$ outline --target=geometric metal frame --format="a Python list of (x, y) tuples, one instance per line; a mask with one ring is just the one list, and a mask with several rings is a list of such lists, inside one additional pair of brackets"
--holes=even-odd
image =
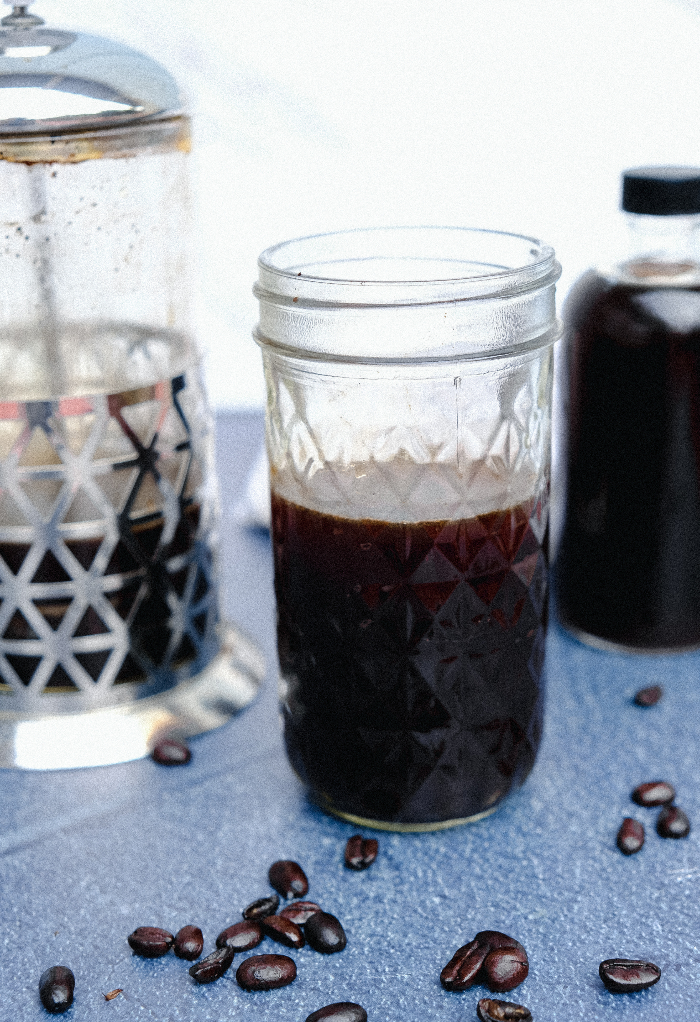
[(15, 712), (70, 713), (149, 697), (204, 669), (218, 651), (218, 588), (216, 576), (216, 492), (212, 464), (211, 418), (196, 373), (119, 393), (0, 404), (0, 696), (0, 707)]

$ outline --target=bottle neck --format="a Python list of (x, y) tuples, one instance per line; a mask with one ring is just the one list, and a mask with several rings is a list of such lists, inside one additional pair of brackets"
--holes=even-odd
[(628, 258), (621, 266), (624, 276), (639, 282), (661, 281), (671, 284), (684, 284), (690, 278), (696, 280), (700, 274), (700, 214), (684, 215), (656, 216), (626, 213), (629, 242)]

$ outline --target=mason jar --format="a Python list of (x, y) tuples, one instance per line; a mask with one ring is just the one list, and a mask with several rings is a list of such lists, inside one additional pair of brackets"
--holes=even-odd
[(547, 619), (552, 347), (558, 336), (554, 289), (560, 270), (551, 247), (528, 237), (482, 230), (433, 227), (359, 230), (289, 241), (266, 250), (259, 259), (257, 341), (261, 347), (267, 384), (267, 425), (282, 708), (286, 746), (292, 767), (321, 807), (357, 824), (400, 830), (434, 829), (481, 818), (525, 780), (535, 760), (542, 730), (544, 645)]

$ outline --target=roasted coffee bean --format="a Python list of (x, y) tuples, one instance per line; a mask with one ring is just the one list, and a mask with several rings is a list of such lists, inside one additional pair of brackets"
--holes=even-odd
[(175, 937), (173, 948), (175, 955), (182, 959), (193, 961), (200, 957), (203, 949), (203, 935), (201, 929), (193, 925), (186, 925), (179, 930)]
[(624, 819), (618, 832), (616, 841), (618, 849), (625, 855), (630, 855), (639, 851), (643, 847), (645, 835), (643, 825), (632, 818), (628, 817)]
[(643, 707), (650, 707), (657, 704), (661, 699), (663, 695), (663, 690), (662, 686), (652, 686), (640, 689), (635, 695), (634, 700), (636, 705)]
[(300, 927), (292, 921), (279, 915), (273, 915), (262, 918), (260, 925), (265, 935), (278, 942), (288, 947), (298, 949), (305, 946), (305, 938)]
[(244, 990), (259, 991), (279, 988), (288, 985), (296, 978), (297, 970), (294, 961), (286, 955), (279, 955), (274, 954), (253, 956), (243, 961), (237, 970), (236, 975), (237, 982)]
[(441, 984), (447, 991), (462, 991), (468, 989), (474, 984), (489, 950), (488, 945), (480, 944), (477, 940), (473, 940), (459, 949), (443, 969), (440, 975)]
[(190, 975), (198, 984), (206, 984), (217, 980), (223, 976), (233, 962), (235, 950), (231, 947), (224, 947), (216, 950), (188, 969)]
[(525, 1007), (516, 1003), (484, 998), (477, 1003), (477, 1015), (481, 1022), (527, 1022), (532, 1019), (531, 1012)]
[(672, 785), (664, 781), (656, 781), (640, 784), (634, 789), (631, 795), (632, 800), (637, 804), (644, 807), (653, 807), (670, 804), (675, 797), (676, 793)]
[(491, 992), (507, 992), (520, 985), (528, 975), (529, 965), (524, 949), (520, 948), (500, 947), (490, 952), (486, 957), (482, 966), (483, 980)]
[(689, 819), (685, 813), (679, 806), (665, 806), (661, 811), (657, 820), (656, 829), (660, 837), (667, 838), (682, 838), (687, 837), (691, 829)]
[(655, 964), (639, 960), (611, 959), (600, 963), (599, 974), (602, 981), (608, 990), (613, 993), (630, 993), (645, 989), (655, 984), (660, 979), (661, 971)]
[(40, 999), (43, 1006), (49, 1013), (56, 1014), (64, 1012), (73, 1004), (75, 977), (71, 970), (64, 966), (54, 966), (45, 970), (40, 977), (39, 986)]
[(345, 865), (350, 869), (358, 871), (365, 870), (376, 860), (378, 853), (378, 840), (371, 838), (366, 839), (359, 835), (355, 835), (347, 841), (344, 855)]
[[(466, 990), (476, 983), (486, 983), (493, 992), (504, 992), (514, 988), (526, 977), (529, 967), (526, 953), (522, 945), (515, 939), (498, 931), (480, 931), (471, 942), (461, 947), (443, 969), (440, 977), (443, 988), (453, 991)], [(486, 961), (493, 956), (487, 970)]]
[(157, 743), (151, 753), (151, 758), (160, 765), (169, 766), (185, 765), (191, 761), (191, 752), (187, 745), (172, 738), (166, 738)]
[(145, 926), (139, 927), (128, 936), (127, 940), (133, 952), (141, 957), (152, 958), (160, 957), (166, 954), (173, 944), (175, 939), (172, 934), (158, 927)]
[(258, 920), (268, 915), (275, 914), (279, 906), (279, 895), (272, 895), (258, 899), (250, 904), (243, 912), (244, 919), (249, 920)]
[(367, 1013), (363, 1007), (353, 1002), (338, 1002), (319, 1009), (313, 1012), (306, 1018), (305, 1022), (324, 1022), (329, 1019), (333, 1022), (367, 1022)]
[(296, 901), (284, 907), (279, 914), (295, 923), (299, 926), (303, 926), (312, 915), (321, 911), (321, 907), (316, 903), (308, 901)]
[(303, 897), (308, 892), (309, 886), (308, 880), (303, 870), (299, 864), (290, 860), (279, 860), (272, 864), (268, 872), (269, 881), (282, 898), (286, 899)]
[(312, 915), (305, 924), (304, 931), (309, 945), (315, 950), (325, 954), (329, 954), (342, 951), (345, 947), (347, 942), (346, 934), (339, 920), (331, 914), (322, 911)]
[(215, 941), (218, 949), (229, 945), (236, 951), (247, 951), (257, 946), (263, 939), (262, 929), (259, 922), (252, 920), (244, 920), (227, 928), (220, 933)]

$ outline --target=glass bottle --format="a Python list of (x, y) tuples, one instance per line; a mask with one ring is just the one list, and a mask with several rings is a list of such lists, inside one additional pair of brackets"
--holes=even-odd
[(573, 288), (564, 310), (568, 369), (568, 450), (566, 458), (566, 504), (561, 544), (556, 563), (557, 601), (562, 624), (580, 638), (596, 646), (640, 650), (674, 650), (700, 645), (700, 168), (646, 166), (623, 174), (622, 206), (629, 222), (630, 254), (612, 266), (587, 272)]

